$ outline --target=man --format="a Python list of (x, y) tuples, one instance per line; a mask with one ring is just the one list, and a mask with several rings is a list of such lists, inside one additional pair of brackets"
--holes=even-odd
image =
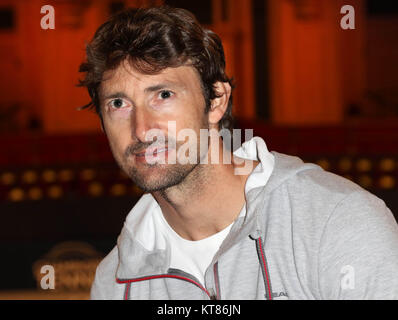
[[(91, 292), (91, 299), (398, 299), (398, 229), (392, 214), (382, 201), (351, 182), (328, 172), (313, 164), (305, 164), (298, 158), (268, 151), (265, 142), (256, 136), (230, 155), (227, 139), (216, 133), (232, 129), (231, 109), (232, 105), (231, 80), (226, 76), (223, 48), (217, 35), (202, 28), (188, 11), (166, 7), (121, 12), (100, 27), (87, 48), (87, 60), (79, 70), (87, 74), (80, 84), (87, 87), (116, 161), (135, 183), (146, 192), (128, 215), (116, 246), (98, 266)], [(189, 129), (189, 139), (181, 139), (180, 133)]]

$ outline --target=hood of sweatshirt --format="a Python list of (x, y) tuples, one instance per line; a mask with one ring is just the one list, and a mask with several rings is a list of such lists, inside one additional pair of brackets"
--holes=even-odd
[[(144, 194), (129, 213), (117, 242), (119, 258), (119, 263), (116, 275), (118, 279), (133, 279), (153, 275), (168, 274), (170, 265), (170, 249), (167, 240), (157, 226), (153, 214), (162, 214), (159, 204), (151, 194)], [(235, 221), (228, 235), (213, 259), (213, 261), (241, 240), (249, 236), (253, 239), (257, 239), (266, 232), (267, 218), (264, 208), (268, 198), (276, 188), (291, 177), (304, 170), (315, 169), (322, 170), (319, 166), (312, 164), (306, 164), (298, 158), (275, 152), (269, 152), (263, 139), (256, 137), (243, 144), (234, 154), (242, 158), (261, 161), (263, 170), (267, 170), (265, 175), (268, 179), (267, 184), (263, 183), (249, 190), (245, 190), (246, 204), (246, 214)]]

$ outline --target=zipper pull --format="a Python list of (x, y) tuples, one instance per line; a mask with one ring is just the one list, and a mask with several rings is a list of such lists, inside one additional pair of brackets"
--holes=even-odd
[(210, 300), (217, 300), (217, 297), (215, 293), (214, 289), (211, 288), (206, 290), (208, 291), (210, 296)]

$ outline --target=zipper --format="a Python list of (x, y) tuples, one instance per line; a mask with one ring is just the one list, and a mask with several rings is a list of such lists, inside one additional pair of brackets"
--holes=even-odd
[(268, 270), (265, 253), (263, 248), (261, 236), (260, 238), (255, 239), (258, 258), (260, 260), (260, 264), (264, 281), (265, 289), (265, 295), (267, 299), (268, 300), (272, 300), (272, 293), (271, 284), (269, 276)]
[(130, 292), (131, 283), (127, 283), (125, 287), (124, 298), (124, 300), (129, 300)]
[(214, 300), (219, 300), (221, 299), (220, 286), (218, 270), (218, 260), (214, 265), (213, 267), (214, 279), (216, 290), (216, 294), (214, 298)]

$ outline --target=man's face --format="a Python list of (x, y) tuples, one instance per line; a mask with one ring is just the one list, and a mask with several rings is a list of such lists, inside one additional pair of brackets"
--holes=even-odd
[[(146, 192), (162, 190), (180, 183), (199, 164), (201, 155), (199, 148), (200, 129), (209, 129), (207, 116), (205, 112), (205, 102), (202, 91), (199, 76), (196, 70), (190, 66), (182, 66), (175, 68), (167, 68), (155, 75), (142, 74), (125, 61), (115, 70), (106, 72), (100, 87), (100, 102), (104, 129), (106, 133), (114, 156), (119, 165), (136, 184)], [(174, 121), (177, 135), (181, 129), (189, 128), (196, 132), (197, 141), (195, 147), (197, 151), (196, 163), (180, 164), (177, 159), (176, 163), (169, 163), (168, 159), (175, 159), (179, 148), (186, 141), (177, 141), (175, 134), (168, 133), (169, 121)], [(155, 129), (165, 137), (165, 141), (158, 141), (148, 138), (148, 133)], [(156, 158), (162, 156), (165, 161), (161, 162), (147, 161), (153, 159), (148, 154), (153, 154), (154, 149)]]

